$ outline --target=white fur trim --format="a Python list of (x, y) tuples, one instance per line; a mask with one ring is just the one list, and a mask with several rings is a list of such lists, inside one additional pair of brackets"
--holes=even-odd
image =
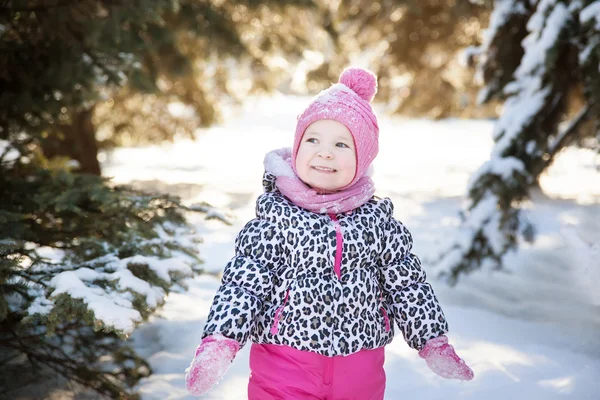
[(278, 177), (281, 176), (291, 177), (295, 177), (295, 173), (290, 165), (287, 160), (291, 159), (291, 148), (282, 148), (280, 149), (274, 150), (266, 154), (264, 160), (264, 166), (266, 171)]

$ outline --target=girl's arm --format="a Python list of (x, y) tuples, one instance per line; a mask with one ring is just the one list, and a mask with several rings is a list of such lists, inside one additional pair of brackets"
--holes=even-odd
[(383, 251), (381, 255), (381, 280), (385, 298), (392, 308), (392, 312), (405, 339), (409, 346), (417, 350), (421, 350), (429, 339), (435, 338), (448, 332), (448, 324), (438, 301), (430, 284), (426, 282), (426, 275), (417, 256), (411, 252), (413, 243), (412, 236), (406, 227), (393, 217), (384, 226), (384, 236)]
[(246, 224), (237, 237), (235, 243), (235, 255), (225, 267), (222, 279), (222, 283), (215, 296), (204, 329), (202, 338), (215, 334), (220, 334), (228, 338), (237, 340), (241, 348), (248, 339), (256, 317), (262, 306), (263, 299), (271, 293), (272, 281), (271, 277), (272, 271), (280, 262), (281, 252), (280, 230), (272, 223), (263, 219), (255, 218)]
[(456, 355), (445, 334), (448, 330), (447, 321), (430, 284), (426, 282), (426, 275), (417, 256), (411, 252), (412, 248), (412, 236), (406, 227), (393, 218), (385, 225), (384, 249), (381, 256), (382, 269), (381, 278), (383, 286), (384, 295), (391, 305), (393, 314), (409, 346), (419, 351), (419, 356), (424, 359), (431, 370), (442, 377), (449, 379), (471, 380), (474, 376), (473, 372), (460, 357)]
[(263, 300), (272, 290), (271, 270), (280, 264), (281, 250), (280, 232), (275, 225), (263, 219), (256, 218), (247, 223), (237, 237), (235, 243), (235, 255), (225, 267), (221, 285), (216, 293), (202, 336), (202, 340), (186, 373), (186, 387), (189, 393), (199, 396), (211, 389), (221, 378), (239, 350), (248, 340), (256, 315), (261, 309)]

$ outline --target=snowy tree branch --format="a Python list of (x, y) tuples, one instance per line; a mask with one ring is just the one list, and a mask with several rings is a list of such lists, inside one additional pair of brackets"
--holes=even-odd
[(559, 150), (563, 148), (565, 143), (574, 131), (575, 133), (578, 128), (582, 123), (586, 121), (593, 106), (593, 103), (587, 103), (579, 113), (570, 121), (568, 126), (556, 136), (556, 138), (549, 144), (548, 149), (548, 154), (550, 155), (550, 159), (548, 162), (549, 164)]
[[(595, 46), (600, 42), (599, 32), (585, 31), (590, 37), (580, 38), (579, 13), (584, 4), (553, 0), (540, 0), (530, 12), (525, 1), (516, 13), (509, 5), (517, 3), (513, 0), (497, 1), (483, 48), (487, 56), (482, 59), (490, 69), (487, 75), (488, 84), (502, 86), (489, 89), (493, 91), (501, 89), (507, 97), (502, 115), (496, 124), (493, 134), (495, 143), (489, 160), (474, 173), (469, 184), (469, 196), (457, 234), (437, 261), (438, 275), (454, 284), (460, 275), (479, 269), (501, 269), (504, 254), (517, 247), (520, 233), (530, 231), (528, 222), (522, 218), (519, 206), (529, 195), (529, 188), (536, 183), (539, 176), (550, 164), (557, 153), (564, 147), (593, 112), (597, 114), (594, 97), (597, 91), (587, 90), (582, 110), (560, 132), (561, 120), (567, 113), (572, 84), (569, 80), (584, 77), (583, 85), (600, 82), (598, 68), (578, 71), (583, 65), (571, 63), (584, 59), (589, 65), (595, 61), (588, 56), (572, 57), (575, 51), (591, 53), (590, 46), (580, 45), (588, 42)], [(496, 79), (512, 68), (505, 69), (501, 64), (492, 65), (488, 62), (490, 54), (497, 63), (501, 63), (498, 47), (504, 48), (512, 58), (517, 57), (520, 61), (510, 81)], [(528, 35), (522, 40), (523, 54), (516, 51), (510, 35), (503, 35), (498, 27), (503, 26), (503, 31), (508, 31), (511, 23), (515, 23), (517, 32), (524, 16)], [(590, 21), (589, 10), (583, 20)]]

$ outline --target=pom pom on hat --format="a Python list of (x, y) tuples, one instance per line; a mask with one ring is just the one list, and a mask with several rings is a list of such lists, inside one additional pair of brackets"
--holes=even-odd
[(339, 81), (359, 95), (365, 101), (370, 103), (377, 91), (377, 80), (375, 75), (371, 72), (367, 70), (353, 67), (345, 69), (340, 76)]

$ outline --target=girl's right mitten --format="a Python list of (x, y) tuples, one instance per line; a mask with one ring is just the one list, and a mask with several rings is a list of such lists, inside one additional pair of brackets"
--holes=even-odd
[(240, 347), (239, 343), (235, 340), (227, 338), (220, 334), (215, 334), (204, 338), (196, 350), (194, 358), (189, 367), (185, 370), (186, 387), (189, 393), (196, 396), (200, 396), (210, 390), (214, 385), (224, 374), (232, 362)]

